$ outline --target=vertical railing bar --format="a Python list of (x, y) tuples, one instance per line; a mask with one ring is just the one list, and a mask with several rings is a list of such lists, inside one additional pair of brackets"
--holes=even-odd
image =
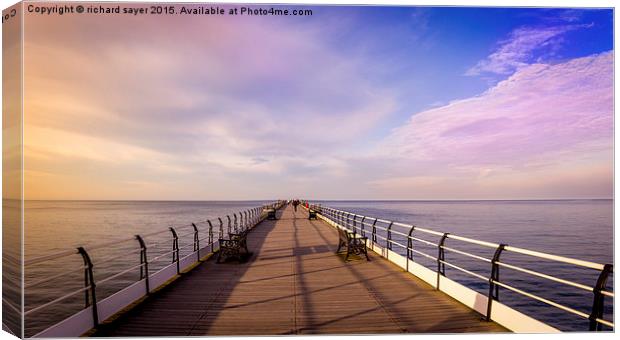
[(446, 240), (449, 234), (450, 233), (444, 233), (440, 240), (438, 244), (437, 270), (437, 280), (436, 289), (439, 290), (440, 288), (440, 276), (445, 276), (445, 266), (442, 261), (446, 260), (445, 259), (445, 252), (443, 247)]
[(496, 249), (493, 257), (491, 263), (492, 265), (491, 270), (491, 274), (489, 280), (489, 290), (487, 307), (486, 320), (490, 322), (491, 318), (492, 304), (493, 300), (499, 300), (499, 286), (495, 283), (499, 281), (499, 262), (501, 254), (506, 246), (506, 244), (500, 244)]
[(605, 264), (603, 269), (599, 275), (596, 285), (593, 291), (594, 294), (592, 310), (591, 314), (589, 318), (589, 331), (602, 331), (602, 324), (596, 321), (597, 318), (602, 319), (604, 312), (604, 295), (601, 293), (605, 288), (609, 275), (609, 274), (613, 272), (613, 265), (609, 264)]
[(193, 223), (192, 224), (194, 231), (194, 239), (193, 248), (196, 253), (197, 251), (197, 262), (199, 262), (201, 258), (200, 255), (200, 243), (199, 234), (197, 226)]
[(390, 250), (392, 249), (391, 238), (391, 229), (393, 225), (393, 221), (390, 221), (390, 222), (387, 228), (386, 249)]
[(213, 251), (213, 226), (211, 221), (209, 220), (207, 220), (209, 226), (208, 235), (208, 241), (210, 245), (211, 251), (212, 253)]
[(376, 228), (376, 224), (378, 219), (376, 217), (375, 219), (372, 226), (372, 235), (373, 247), (376, 242), (377, 240)]
[(141, 248), (141, 253), (140, 261), (142, 265), (140, 268), (140, 279), (145, 279), (146, 293), (147, 295), (150, 294), (149, 270), (148, 264), (147, 247), (143, 239), (140, 235), (135, 235), (135, 236), (139, 243)]
[[(78, 252), (82, 255), (84, 264), (84, 287), (88, 287), (89, 285), (89, 274), (88, 276), (89, 271), (89, 267), (88, 262), (85, 256), (81, 254), (80, 248), (78, 248)], [(84, 308), (86, 308), (91, 305), (90, 304), (90, 291), (85, 289), (84, 294), (84, 302), (85, 300)]]
[(413, 261), (413, 250), (412, 252), (413, 246), (413, 242), (412, 237), (415, 226), (412, 225), (410, 230), (408, 234), (407, 251), (407, 259), (406, 263), (407, 271), (409, 271), (409, 260)]
[[(179, 249), (178, 240), (178, 236), (174, 228), (170, 227), (169, 229), (171, 232), (173, 236), (173, 258), (172, 263), (176, 262), (177, 275), (178, 274), (180, 274)], [(176, 256), (176, 260), (175, 262), (175, 258)]]
[(89, 255), (83, 247), (79, 247), (78, 252), (82, 256), (84, 263), (87, 268), (88, 280), (90, 286), (92, 305), (91, 303), (92, 309), (92, 314), (94, 328), (99, 326), (98, 311), (96, 293), (96, 286), (94, 278), (93, 265)]

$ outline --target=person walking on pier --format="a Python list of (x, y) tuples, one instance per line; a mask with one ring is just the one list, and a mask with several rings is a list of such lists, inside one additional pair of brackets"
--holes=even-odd
[(292, 203), (294, 208), (294, 212), (298, 211), (297, 210), (297, 206), (301, 203), (300, 202), (298, 199), (294, 199)]

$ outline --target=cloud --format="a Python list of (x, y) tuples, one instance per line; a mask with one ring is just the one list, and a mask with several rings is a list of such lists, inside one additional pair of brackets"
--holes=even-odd
[[(555, 54), (558, 49), (562, 44), (562, 36), (568, 32), (579, 29), (591, 27), (593, 25), (576, 24), (571, 25), (562, 25), (546, 27), (521, 27), (512, 31), (507, 39), (499, 42), (497, 50), (466, 71), (465, 75), (472, 76), (480, 75), (486, 73), (491, 73), (503, 75), (509, 75), (521, 68), (527, 66), (536, 60), (540, 61), (543, 57)], [(567, 20), (576, 18), (574, 16), (567, 16)]]
[[(100, 199), (234, 199), (316, 195), (323, 198), (428, 198), (487, 198), (498, 192), (512, 197), (528, 193), (518, 188), (529, 188), (533, 194), (600, 195), (608, 194), (612, 123), (612, 53), (593, 56), (555, 65), (534, 64), (542, 54), (551, 53), (567, 32), (583, 27), (564, 20), (564, 26), (518, 29), (471, 72), (513, 74), (480, 96), (449, 103), (437, 102), (391, 133), (372, 153), (368, 150), (379, 139), (386, 125), (395, 122), (393, 111), (401, 112), (418, 99), (384, 77), (395, 64), (383, 57), (399, 50), (373, 48), (379, 39), (401, 39), (402, 26), (387, 25), (372, 39), (361, 33), (360, 45), (344, 46), (334, 36), (342, 35), (342, 28), (358, 27), (350, 15), (293, 20), (289, 18), (222, 18), (182, 17), (114, 19), (93, 14), (73, 17), (31, 16), (25, 43), (25, 84), (26, 192), (29, 198)], [(430, 13), (414, 10), (408, 20), (422, 28), (428, 26)], [(548, 176), (555, 177), (554, 185), (541, 185)]]
[[(174, 174), (187, 176), (187, 182), (177, 186), (179, 192), (196, 185), (188, 179), (245, 176), (248, 184), (265, 176), (293, 176), (297, 173), (316, 174), (339, 171), (339, 162), (324, 162), (324, 168), (312, 167), (312, 160), (324, 155), (344, 152), (353, 140), (365, 135), (381, 120), (392, 113), (395, 103), (394, 95), (369, 79), (363, 68), (370, 63), (364, 56), (325, 44), (329, 29), (270, 18), (197, 18), (169, 17), (164, 25), (160, 20), (132, 19), (114, 19), (85, 15), (61, 21), (51, 17), (32, 17), (26, 39), (25, 104), (28, 143), (34, 151), (26, 162), (30, 171), (67, 172), (62, 167), (83, 168), (74, 175), (95, 180), (106, 177), (120, 179), (116, 183), (108, 181), (111, 187), (131, 183), (157, 182)], [(55, 158), (56, 166), (40, 160)], [(115, 164), (125, 164), (123, 175)], [(225, 198), (214, 193), (213, 198)]]
[[(567, 22), (575, 22), (580, 21), (583, 16), (584, 12), (580, 10), (574, 9), (567, 9), (560, 12), (557, 17), (560, 20)], [(549, 18), (552, 19), (554, 18)]]
[[(376, 150), (375, 155), (398, 168), (407, 170), (393, 173), (392, 177), (403, 177), (402, 181), (379, 181), (375, 183), (384, 189), (395, 188), (394, 183), (412, 184), (401, 186), (401, 191), (420, 186), (417, 178), (435, 178), (432, 183), (439, 183), (437, 178), (444, 178), (444, 183), (436, 185), (436, 190), (448, 188), (456, 195), (467, 187), (473, 186), (479, 189), (492, 183), (496, 193), (510, 196), (519, 185), (528, 187), (542, 180), (541, 175), (559, 178), (579, 179), (579, 183), (567, 181), (553, 187), (562, 187), (562, 194), (569, 192), (579, 198), (589, 183), (604, 181), (609, 186), (599, 185), (598, 196), (611, 196), (613, 132), (613, 52), (608, 52), (553, 65), (535, 64), (522, 68), (506, 80), (478, 96), (453, 102), (448, 105), (414, 114), (406, 125), (394, 130)], [(530, 193), (534, 195), (545, 191), (540, 187)]]

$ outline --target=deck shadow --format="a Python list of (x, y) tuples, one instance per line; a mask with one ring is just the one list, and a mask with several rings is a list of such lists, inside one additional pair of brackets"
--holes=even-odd
[(298, 211), (294, 218), (290, 207), (279, 213), (279, 220), (262, 222), (249, 234), (248, 245), (253, 254), (246, 263), (239, 264), (235, 262), (218, 264), (213, 259), (205, 262), (111, 324), (106, 332), (99, 332), (98, 336), (137, 336), (238, 335), (333, 334), (445, 333), (506, 331), (493, 322), (480, 322), (480, 316), (466, 307), (374, 253), (369, 251), (370, 262), (363, 258), (350, 257), (348, 262), (343, 261), (344, 256), (335, 254), (338, 238), (337, 230), (321, 221), (307, 220), (304, 210)]
[[(258, 251), (264, 244), (269, 235), (274, 229), (278, 220), (264, 220), (252, 229), (248, 235), (248, 247), (251, 252), (245, 262), (231, 261), (216, 263), (217, 255), (211, 257), (190, 271), (181, 275), (174, 281), (149, 296), (141, 303), (114, 320), (99, 327), (92, 336), (99, 337), (130, 336), (179, 336), (190, 335), (197, 324), (205, 320), (205, 316), (217, 309), (218, 301), (226, 299), (240, 281), (240, 279), (252, 264), (257, 261)], [(283, 215), (279, 210), (277, 216)]]
[[(357, 323), (364, 322), (366, 314), (381, 315), (387, 317), (385, 321), (394, 325), (390, 333), (424, 333), (503, 332), (508, 332), (504, 328), (492, 322), (481, 321), (481, 315), (442, 293), (437, 291), (431, 286), (391, 263), (382, 259), (377, 253), (369, 252), (370, 262), (365, 257), (349, 256), (349, 260), (345, 262), (343, 254), (333, 255), (340, 260), (342, 270), (341, 277), (351, 278), (357, 283), (359, 296), (370, 301), (374, 301), (376, 305), (360, 310), (340, 308), (342, 314), (319, 318), (310, 318), (306, 326), (300, 329), (300, 333), (319, 333), (327, 331), (332, 333), (365, 332), (362, 328), (357, 330), (345, 326), (329, 327), (342, 322), (356, 323), (355, 318), (359, 319)], [(315, 237), (320, 239), (331, 250), (337, 246), (338, 236), (336, 230), (324, 223), (311, 221), (308, 225), (313, 229)], [(331, 305), (319, 300), (313, 302), (307, 301), (306, 311), (310, 315), (320, 314), (320, 310), (328, 309)], [(313, 279), (306, 280), (303, 274), (310, 272), (299, 269), (302, 275), (298, 276), (300, 286), (306, 289), (302, 296), (311, 295), (313, 291)], [(378, 327), (376, 332), (372, 330), (368, 333), (383, 332)], [(321, 309), (320, 304), (327, 305)]]

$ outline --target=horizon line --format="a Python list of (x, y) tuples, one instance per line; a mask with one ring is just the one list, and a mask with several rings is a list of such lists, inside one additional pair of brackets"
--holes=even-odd
[[(587, 200), (614, 200), (613, 196), (608, 198), (526, 198), (504, 199), (420, 199), (342, 199), (306, 199), (309, 201), (335, 201), (350, 202), (361, 201), (388, 202), (413, 202), (418, 201), (422, 202), (435, 201), (445, 201), (449, 202), (460, 201), (564, 201)], [(196, 199), (23, 199), (23, 201), (80, 201), (103, 202), (177, 202), (237, 202), (260, 201), (273, 201), (282, 200), (281, 199)], [(3, 198), (3, 200), (18, 200), (16, 199), (11, 199)]]

